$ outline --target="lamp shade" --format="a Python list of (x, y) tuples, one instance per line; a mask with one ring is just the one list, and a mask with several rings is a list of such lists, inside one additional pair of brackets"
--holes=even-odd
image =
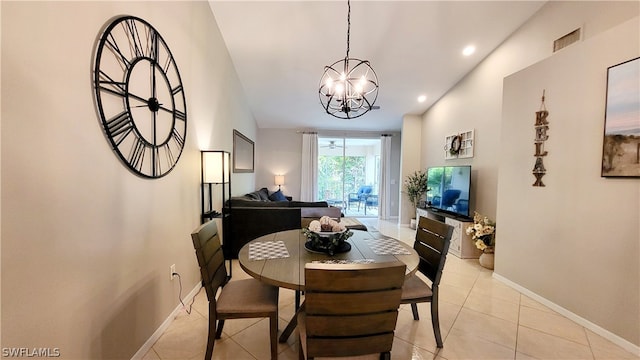
[(284, 185), (284, 175), (276, 175), (275, 178), (275, 185), (282, 186), (280, 185)]
[(226, 183), (231, 180), (227, 177), (229, 173), (230, 153), (223, 151), (202, 151), (202, 159), (203, 183)]

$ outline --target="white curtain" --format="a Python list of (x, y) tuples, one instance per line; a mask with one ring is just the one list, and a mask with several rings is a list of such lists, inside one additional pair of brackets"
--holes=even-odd
[(380, 175), (379, 202), (379, 214), (378, 218), (385, 220), (389, 218), (389, 208), (391, 189), (390, 185), (391, 163), (391, 142), (392, 136), (384, 134), (381, 137)]
[(317, 181), (318, 159), (318, 138), (317, 133), (303, 133), (302, 150), (302, 163), (301, 170), (302, 168), (301, 181), (301, 201), (316, 201), (317, 193)]

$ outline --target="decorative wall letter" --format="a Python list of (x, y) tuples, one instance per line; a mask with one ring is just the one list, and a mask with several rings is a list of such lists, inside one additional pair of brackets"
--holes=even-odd
[(544, 150), (544, 143), (548, 138), (547, 131), (549, 128), (547, 118), (549, 114), (544, 103), (545, 99), (545, 92), (543, 89), (542, 102), (540, 110), (536, 112), (535, 131), (535, 138), (534, 142), (535, 146), (535, 153), (536, 161), (533, 170), (533, 174), (537, 180), (532, 185), (536, 187), (544, 187), (545, 185), (542, 181), (542, 177), (546, 174), (546, 169), (544, 168), (543, 159), (548, 153), (548, 152)]

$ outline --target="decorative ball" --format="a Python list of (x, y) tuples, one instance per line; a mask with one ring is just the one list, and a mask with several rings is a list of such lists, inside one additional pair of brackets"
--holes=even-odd
[(321, 224), (318, 220), (315, 220), (311, 221), (308, 227), (308, 228), (310, 231), (319, 232), (323, 229), (321, 229)]

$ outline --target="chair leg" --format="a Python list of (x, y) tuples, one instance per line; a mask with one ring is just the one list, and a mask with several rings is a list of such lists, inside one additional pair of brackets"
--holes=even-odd
[(225, 320), (221, 320), (223, 319), (219, 320), (218, 321), (218, 326), (216, 331), (216, 335), (215, 337), (216, 339), (220, 339), (222, 333)]
[(294, 307), (296, 311), (299, 309), (301, 300), (301, 291), (297, 290), (295, 290), (295, 296)]
[(299, 356), (298, 355), (299, 360), (305, 360), (305, 356), (302, 344), (302, 340), (299, 336), (298, 348), (298, 352)]
[(443, 348), (443, 344), (440, 329), (439, 322), (438, 305), (436, 291), (434, 294), (431, 304), (431, 312), (432, 324), (437, 346), (439, 348)]
[(411, 307), (413, 315), (414, 320), (419, 320), (419, 315), (417, 305), (416, 303), (411, 303)]
[(212, 309), (212, 305), (210, 302), (209, 315), (208, 334), (207, 345), (204, 360), (211, 360), (214, 346), (215, 342), (215, 338), (214, 335), (216, 327), (216, 316), (215, 309)]
[(382, 352), (384, 353), (380, 353), (380, 360), (390, 360), (391, 358), (390, 352)]
[(277, 313), (270, 316), (270, 337), (271, 359), (273, 360), (277, 360), (278, 354), (277, 349), (278, 337), (277, 333), (278, 325), (278, 318)]

